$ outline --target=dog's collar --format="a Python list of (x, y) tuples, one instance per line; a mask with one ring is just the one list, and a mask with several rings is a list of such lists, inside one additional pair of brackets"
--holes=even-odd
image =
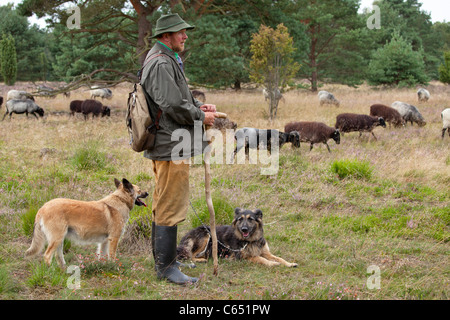
[(240, 252), (244, 250), (247, 246), (250, 243), (246, 241), (245, 242), (245, 243), (243, 247), (239, 249), (233, 249), (219, 241), (220, 240), (217, 240), (218, 244), (219, 244), (228, 250), (232, 251), (233, 252)]

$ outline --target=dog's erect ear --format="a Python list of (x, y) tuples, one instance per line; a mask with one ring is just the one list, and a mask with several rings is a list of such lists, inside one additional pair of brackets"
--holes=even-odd
[(258, 219), (262, 219), (263, 215), (261, 210), (259, 209), (257, 209), (253, 212), (255, 213), (255, 217)]
[(114, 181), (117, 189), (119, 187), (121, 183), (118, 179), (114, 178)]
[(122, 182), (125, 189), (129, 190), (130, 192), (135, 189), (133, 187), (133, 186), (127, 179), (123, 178)]
[(238, 207), (236, 208), (235, 209), (235, 213), (234, 211), (235, 215), (235, 216), (241, 214), (242, 210), (242, 209)]

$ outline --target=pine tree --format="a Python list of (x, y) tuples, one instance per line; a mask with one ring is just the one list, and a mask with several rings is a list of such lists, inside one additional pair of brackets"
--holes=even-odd
[(16, 55), (15, 42), (13, 37), (9, 34), (3, 34), (2, 39), (0, 42), (0, 57), (1, 73), (3, 77), (4, 81), (6, 85), (14, 85), (16, 80), (17, 72), (17, 59)]
[(353, 86), (362, 83), (363, 75), (362, 69), (367, 66), (367, 62), (360, 52), (364, 51), (365, 44), (363, 30), (367, 28), (358, 17), (358, 0), (299, 0), (292, 2), (292, 12), (303, 26), (308, 39), (308, 43), (302, 59), (302, 67), (299, 76), (308, 79), (311, 84), (311, 91), (317, 91), (320, 81), (345, 83)]
[(377, 50), (374, 54), (368, 69), (368, 80), (370, 85), (383, 85), (410, 86), (417, 84), (426, 84), (428, 81), (425, 71), (425, 67), (423, 55), (423, 51), (414, 51), (410, 42), (406, 41), (398, 32), (394, 32), (391, 41), (386, 43), (383, 47)]

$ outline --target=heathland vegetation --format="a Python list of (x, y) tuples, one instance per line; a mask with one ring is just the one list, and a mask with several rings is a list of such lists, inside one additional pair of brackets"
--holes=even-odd
[[(448, 136), (442, 139), (440, 113), (448, 98), (449, 88), (437, 83), (428, 87), (433, 97), (427, 102), (417, 103), (415, 89), (374, 90), (367, 87), (356, 89), (340, 86), (325, 87), (341, 99), (340, 107), (320, 106), (316, 95), (303, 91), (290, 91), (280, 103), (277, 119), (269, 124), (264, 98), (260, 91), (207, 91), (207, 101), (215, 104), (240, 126), (283, 129), (286, 122), (304, 120), (321, 121), (333, 126), (337, 114), (343, 112), (367, 113), (371, 104), (377, 102), (389, 104), (396, 99), (417, 104), (427, 123), (424, 127), (408, 125), (404, 128), (376, 128), (377, 142), (367, 134), (346, 133), (338, 146), (330, 141), (331, 154), (323, 144), (310, 151), (307, 143), (300, 148), (282, 147), (279, 158), (279, 169), (275, 175), (260, 175), (260, 164), (212, 164), (212, 189), (218, 223), (231, 223), (233, 208), (260, 208), (264, 213), (265, 235), (273, 253), (299, 264), (295, 269), (281, 267), (269, 268), (243, 261), (221, 260), (218, 277), (212, 275), (212, 262), (190, 270), (189, 274), (203, 278), (195, 287), (180, 287), (156, 280), (150, 244), (150, 208), (133, 208), (129, 226), (119, 246), (118, 261), (95, 261), (95, 248), (66, 244), (66, 264), (81, 267), (81, 289), (70, 289), (71, 274), (59, 270), (55, 264), (49, 268), (40, 260), (24, 260), (24, 253), (31, 241), (33, 218), (39, 207), (52, 198), (65, 197), (86, 200), (99, 199), (114, 190), (114, 177), (124, 177), (152, 193), (153, 177), (149, 161), (130, 149), (124, 122), (124, 105), (130, 87), (123, 85), (116, 87), (111, 104), (111, 117), (85, 121), (81, 115), (69, 117), (69, 99), (59, 96), (54, 99), (36, 98), (47, 114), (42, 121), (17, 115), (0, 123), (0, 297), (4, 299), (448, 299), (448, 267), (450, 200), (450, 161)], [(191, 167), (191, 201), (199, 217), (207, 223), (208, 217), (204, 195), (204, 168), (194, 163)], [(368, 289), (369, 265), (380, 269), (380, 289)], [(188, 218), (180, 227), (180, 235), (201, 223), (190, 208)], [(89, 93), (80, 89), (72, 93), (71, 99), (86, 99)]]
[[(24, 0), (15, 9), (12, 5), (0, 6), (0, 70), (4, 83), (0, 88), (0, 96), (5, 97), (10, 88), (36, 92), (38, 85), (70, 89), (70, 99), (60, 94), (53, 98), (35, 94), (36, 103), (46, 111), (41, 119), (16, 114), (0, 122), (0, 299), (378, 299), (449, 299), (450, 179), (449, 136), (441, 137), (442, 128), (441, 111), (449, 106), (450, 22), (432, 22), (429, 14), (423, 11), (418, 0), (377, 0), (381, 24), (378, 29), (376, 11), (358, 12), (359, 0), (203, 1), (82, 1), (80, 28), (67, 28), (69, 14), (59, 1)], [(346, 112), (368, 114), (371, 104), (401, 101), (416, 105), (426, 122), (425, 126), (374, 128), (377, 140), (367, 134), (345, 133), (338, 144), (328, 141), (331, 151), (319, 143), (310, 152), (308, 142), (294, 150), (288, 143), (280, 151), (276, 173), (262, 176), (259, 164), (212, 164), (212, 191), (217, 223), (230, 224), (235, 207), (263, 210), (264, 234), (273, 253), (298, 264), (298, 268), (266, 267), (248, 262), (221, 259), (218, 276), (212, 275), (212, 262), (198, 265), (188, 273), (201, 279), (195, 286), (181, 287), (157, 280), (151, 250), (151, 197), (147, 198), (147, 208), (134, 208), (126, 231), (119, 245), (118, 258), (112, 261), (94, 259), (94, 246), (84, 247), (66, 241), (64, 249), (67, 265), (78, 267), (81, 287), (75, 287), (73, 274), (60, 270), (55, 263), (49, 267), (40, 259), (28, 260), (23, 256), (30, 244), (36, 212), (48, 200), (59, 197), (83, 200), (99, 200), (114, 190), (114, 178), (125, 178), (152, 194), (154, 182), (150, 161), (130, 149), (125, 122), (126, 102), (138, 69), (152, 43), (148, 38), (160, 14), (175, 11), (197, 27), (189, 32), (183, 57), (187, 76), (192, 86), (204, 91), (206, 98), (240, 127), (284, 130), (285, 124), (292, 121), (318, 121), (334, 127), (337, 114)], [(280, 30), (288, 31), (289, 59), (296, 67), (286, 69), (294, 73), (284, 89), (273, 120), (260, 87), (250, 82), (252, 53), (251, 40), (262, 25), (275, 29), (282, 23)], [(69, 117), (70, 100), (91, 98), (87, 87), (95, 84), (108, 85), (112, 92), (112, 99), (102, 101), (111, 107), (111, 117), (84, 120), (81, 114)], [(204, 169), (200, 160), (191, 165), (191, 204), (187, 219), (179, 227), (179, 236), (208, 220), (204, 191)], [(339, 100), (339, 105), (319, 105), (317, 90), (328, 90)], [(25, 18), (33, 13), (49, 18), (48, 28), (31, 27)], [(432, 97), (427, 101), (417, 102), (418, 86), (427, 87)], [(73, 81), (80, 81), (78, 87), (67, 88)], [(0, 110), (2, 117), (5, 111), (4, 103)], [(16, 57), (10, 54), (15, 46)]]

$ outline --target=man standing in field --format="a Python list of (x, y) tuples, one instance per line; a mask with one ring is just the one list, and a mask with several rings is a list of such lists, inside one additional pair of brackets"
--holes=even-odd
[[(150, 149), (143, 152), (145, 157), (151, 159), (155, 178), (155, 186), (152, 205), (152, 247), (158, 279), (165, 279), (178, 284), (195, 283), (198, 279), (187, 276), (179, 270), (179, 264), (176, 260), (177, 234), (177, 224), (185, 220), (188, 208), (189, 198), (189, 164), (184, 161), (173, 161), (188, 159), (203, 152), (208, 142), (202, 140), (203, 134), (202, 124), (209, 125), (214, 124), (216, 105), (204, 104), (193, 98), (184, 75), (183, 64), (178, 54), (184, 50), (184, 46), (187, 39), (186, 31), (195, 28), (181, 19), (178, 14), (162, 15), (157, 21), (155, 33), (151, 38), (157, 38), (157, 42), (148, 53), (143, 66), (141, 81), (153, 121), (159, 118), (159, 128), (157, 132), (155, 145)], [(175, 148), (179, 143), (179, 138), (174, 137), (173, 132), (178, 129), (183, 129), (183, 150)], [(194, 128), (202, 133), (201, 135), (194, 135)]]

